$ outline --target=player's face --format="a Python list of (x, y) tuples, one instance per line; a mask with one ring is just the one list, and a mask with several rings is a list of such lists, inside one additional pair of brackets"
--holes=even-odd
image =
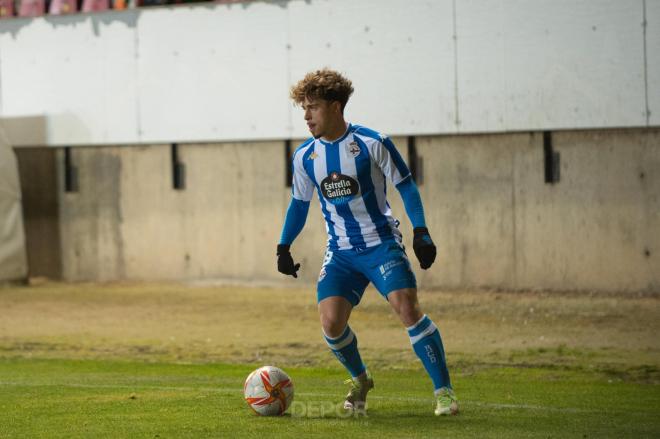
[(321, 99), (312, 99), (306, 98), (302, 105), (304, 112), (304, 117), (308, 127), (313, 137), (318, 138), (327, 136), (334, 126), (337, 116), (341, 117), (341, 113), (338, 109), (339, 102), (331, 102)]

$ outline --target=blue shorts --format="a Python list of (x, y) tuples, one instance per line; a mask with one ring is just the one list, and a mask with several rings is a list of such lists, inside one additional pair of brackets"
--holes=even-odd
[(416, 279), (402, 245), (394, 241), (388, 241), (379, 245), (359, 251), (355, 250), (339, 250), (335, 251), (327, 250), (317, 284), (317, 301), (319, 302), (327, 297), (336, 296), (345, 297), (354, 307), (359, 303), (368, 284), (372, 282), (381, 295), (387, 299), (387, 295), (392, 291), (405, 288), (416, 288)]

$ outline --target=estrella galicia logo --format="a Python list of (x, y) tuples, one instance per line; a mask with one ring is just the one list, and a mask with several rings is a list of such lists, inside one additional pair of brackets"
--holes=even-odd
[(331, 203), (337, 205), (346, 204), (359, 193), (359, 183), (351, 177), (337, 172), (333, 172), (321, 181), (321, 190), (324, 197)]

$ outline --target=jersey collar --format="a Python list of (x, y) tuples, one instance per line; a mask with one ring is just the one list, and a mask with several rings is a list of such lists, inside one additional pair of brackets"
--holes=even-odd
[(332, 142), (328, 142), (320, 138), (318, 139), (323, 145), (328, 146), (338, 145), (340, 143), (349, 135), (352, 130), (352, 125), (350, 122), (347, 124), (347, 128), (343, 135), (338, 139)]

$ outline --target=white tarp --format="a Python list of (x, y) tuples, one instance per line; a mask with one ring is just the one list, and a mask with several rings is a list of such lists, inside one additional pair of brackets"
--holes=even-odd
[(27, 263), (21, 201), (21, 195), (16, 157), (3, 130), (0, 126), (0, 281), (20, 280), (27, 276)]

